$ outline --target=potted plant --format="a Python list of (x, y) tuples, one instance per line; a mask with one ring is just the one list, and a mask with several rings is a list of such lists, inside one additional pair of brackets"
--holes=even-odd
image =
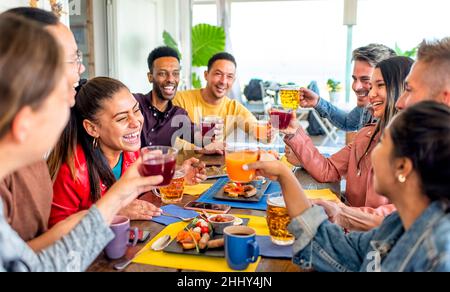
[(334, 104), (334, 103), (338, 103), (340, 98), (340, 93), (342, 89), (341, 82), (337, 81), (333, 79), (329, 79), (327, 82), (328, 89), (330, 97), (330, 102)]
[[(198, 24), (192, 28), (192, 63), (193, 69), (207, 66), (209, 59), (215, 54), (225, 50), (226, 40), (226, 35), (224, 30), (222, 27), (205, 24)], [(164, 44), (178, 51), (180, 57), (182, 57), (178, 47), (178, 45), (174, 38), (166, 31), (163, 32)], [(192, 74), (192, 86), (195, 88), (201, 88), (202, 86), (201, 80), (199, 75), (194, 72)]]

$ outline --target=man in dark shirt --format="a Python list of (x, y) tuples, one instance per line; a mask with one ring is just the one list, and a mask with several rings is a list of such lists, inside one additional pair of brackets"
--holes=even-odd
[[(152, 51), (148, 58), (148, 65), (149, 69), (148, 78), (149, 82), (153, 85), (153, 90), (147, 94), (134, 94), (135, 98), (139, 101), (145, 120), (141, 137), (143, 147), (150, 146), (177, 146), (194, 142), (194, 126), (185, 110), (172, 104), (172, 101), (176, 94), (180, 79), (180, 58), (175, 50), (168, 47), (159, 47)], [(180, 139), (184, 140), (182, 143)]]

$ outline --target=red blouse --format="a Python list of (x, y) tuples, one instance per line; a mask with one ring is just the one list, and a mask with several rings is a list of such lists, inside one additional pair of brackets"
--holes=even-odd
[[(81, 146), (79, 144), (76, 151), (75, 168), (75, 180), (73, 177), (69, 167), (66, 163), (62, 165), (55, 182), (53, 186), (53, 200), (49, 222), (49, 227), (51, 227), (70, 216), (80, 211), (87, 210), (95, 203), (91, 201), (90, 194), (90, 188), (88, 170), (85, 154)], [(123, 152), (122, 174), (139, 158), (139, 151), (135, 152)], [(106, 193), (107, 188), (104, 184), (100, 182), (102, 196)]]

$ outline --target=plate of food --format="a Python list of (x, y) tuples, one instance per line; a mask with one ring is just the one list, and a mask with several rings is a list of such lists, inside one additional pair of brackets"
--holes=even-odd
[(207, 178), (210, 179), (214, 179), (218, 178), (227, 177), (228, 176), (225, 169), (225, 166), (207, 166), (206, 170)]
[(189, 225), (178, 233), (177, 236), (163, 251), (169, 253), (194, 255), (225, 258), (223, 231), (224, 227), (235, 225), (248, 225), (249, 219), (242, 219), (232, 215), (226, 214), (227, 215), (220, 214), (211, 216), (206, 220), (199, 218), (194, 219)]
[(228, 183), (215, 194), (214, 198), (218, 200), (232, 201), (243, 202), (258, 202), (261, 200), (271, 183), (270, 181), (263, 178), (258, 179), (248, 184), (242, 184), (231, 182)]

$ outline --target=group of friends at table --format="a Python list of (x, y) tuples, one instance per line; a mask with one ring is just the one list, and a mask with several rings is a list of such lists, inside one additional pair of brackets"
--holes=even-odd
[[(181, 71), (179, 55), (169, 47), (157, 47), (148, 56), (148, 79), (153, 89), (148, 94), (131, 93), (125, 84), (112, 78), (97, 77), (87, 81), (79, 79), (84, 70), (81, 56), (71, 31), (51, 13), (33, 8), (16, 8), (0, 15), (0, 157), (2, 164), (0, 175), (0, 271), (85, 271), (113, 237), (109, 227), (116, 213), (134, 220), (148, 220), (161, 215), (161, 209), (146, 201), (138, 199), (141, 194), (151, 191), (163, 181), (162, 175), (142, 177), (140, 151), (143, 146), (171, 146), (178, 149), (189, 149), (205, 155), (225, 155), (224, 141), (238, 129), (266, 143), (273, 141), (273, 126), (262, 137), (256, 130), (257, 119), (244, 105), (226, 96), (236, 80), (237, 62), (231, 54), (224, 52), (212, 56), (204, 76), (207, 85), (202, 89), (178, 92)], [(354, 50), (353, 88), (358, 100), (357, 107), (348, 114), (304, 87), (297, 92), (300, 106), (314, 108), (337, 127), (346, 131), (358, 131), (353, 141), (331, 157), (323, 156), (297, 121), (294, 110), (287, 125), (281, 129), (286, 147), (286, 157), (291, 164), (302, 167), (319, 182), (337, 182), (346, 179), (345, 204), (321, 200), (309, 201), (291, 169), (279, 161), (258, 161), (244, 166), (242, 170), (255, 170), (256, 174), (279, 182), (291, 221), (289, 229), (294, 236), (293, 261), (303, 268), (319, 271), (450, 271), (450, 265), (450, 181), (450, 38), (421, 42), (416, 61), (400, 56), (384, 45), (372, 44)], [(193, 157), (183, 163), (187, 184), (197, 184), (207, 179), (205, 165)], [(213, 128), (213, 134), (207, 142), (200, 126), (203, 117), (219, 117), (225, 122)]]

